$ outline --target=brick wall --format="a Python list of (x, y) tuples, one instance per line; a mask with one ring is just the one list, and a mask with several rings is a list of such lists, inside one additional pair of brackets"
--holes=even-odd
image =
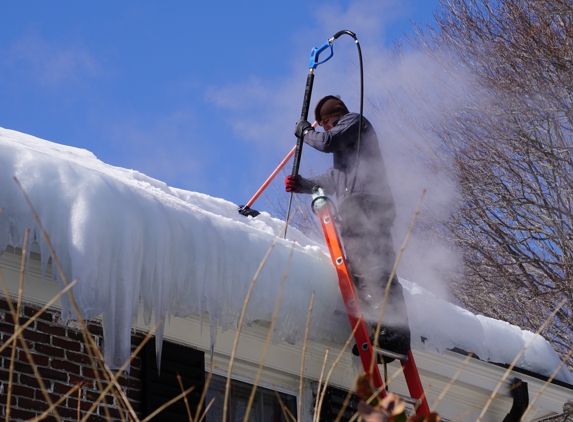
[[(100, 394), (96, 381), (95, 373), (84, 345), (81, 331), (71, 324), (62, 323), (58, 310), (53, 309), (42, 314), (25, 330), (24, 335), (33, 361), (37, 367), (51, 400), (55, 402), (77, 385), (82, 385), (80, 391), (75, 391), (56, 408), (62, 421), (77, 421), (78, 407), (82, 419)], [(10, 421), (27, 420), (43, 413), (49, 406), (28, 358), (20, 343), (18, 343), (13, 364), (12, 391), (10, 402)], [(132, 363), (130, 373), (122, 375), (119, 382), (138, 416), (141, 408), (141, 359), (137, 356)], [(0, 353), (0, 419), (4, 420), (6, 416), (12, 349), (11, 344)], [(106, 401), (110, 419), (107, 418), (103, 403), (98, 404), (89, 421), (121, 421), (120, 413), (125, 407), (112, 393), (108, 393)], [(0, 345), (4, 345), (14, 332), (14, 320), (6, 300), (0, 298)], [(98, 347), (103, 344), (103, 332), (100, 322), (90, 320), (88, 328)], [(21, 307), (20, 324), (24, 324), (36, 314), (40, 307), (25, 304)], [(143, 336), (140, 334), (132, 336), (132, 348), (139, 344)], [(44, 420), (55, 420), (53, 415)], [(129, 420), (124, 411), (124, 419)]]

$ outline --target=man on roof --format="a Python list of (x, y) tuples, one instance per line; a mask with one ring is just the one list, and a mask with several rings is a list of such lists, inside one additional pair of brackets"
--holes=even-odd
[[(285, 180), (286, 192), (311, 193), (314, 186), (322, 187), (328, 195), (335, 195), (338, 203), (339, 232), (345, 248), (347, 261), (362, 305), (362, 311), (367, 322), (373, 323), (377, 322), (386, 287), (396, 258), (390, 231), (396, 215), (393, 196), (388, 182), (383, 159), (375, 130), (368, 120), (362, 116), (362, 130), (359, 142), (359, 132), (360, 114), (349, 112), (343, 101), (338, 97), (329, 94), (316, 104), (314, 125), (303, 119), (296, 124), (295, 135), (309, 145), (319, 151), (333, 154), (333, 166), (322, 175), (311, 178), (288, 175)], [(379, 340), (379, 347), (405, 355), (410, 348), (410, 333), (407, 314), (401, 285), (395, 275), (391, 282), (387, 304), (383, 318), (381, 334)], [(325, 132), (314, 131), (319, 124)]]

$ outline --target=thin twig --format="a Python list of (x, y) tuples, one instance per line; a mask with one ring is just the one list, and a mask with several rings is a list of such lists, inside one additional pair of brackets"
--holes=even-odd
[[(285, 420), (291, 420), (294, 422), (296, 422), (296, 420), (290, 411), (283, 402), (279, 395), (278, 391), (274, 390), (275, 395), (283, 412), (284, 417), (285, 415)], [(243, 420), (248, 422), (247, 416), (246, 414)]]
[[(210, 369), (208, 374), (206, 380), (196, 412), (195, 417), (195, 421), (201, 420), (199, 418), (199, 417), (202, 405), (206, 395), (212, 377), (215, 364), (215, 360), (213, 359), (210, 364)], [(206, 408), (205, 412), (206, 414), (207, 410)]]
[(202, 422), (206, 415), (208, 411), (211, 407), (213, 404), (215, 400), (215, 398), (212, 398), (209, 403), (206, 407), (204, 414), (202, 415), (200, 420), (197, 422)]
[(311, 295), (310, 305), (309, 306), (304, 339), (302, 353), (301, 366), (299, 388), (299, 411), (297, 416), (299, 422), (301, 421), (302, 410), (303, 406), (302, 404), (303, 396), (303, 385), (306, 353), (308, 336), (309, 332), (310, 321), (313, 309), (314, 298), (315, 296), (315, 291), (313, 291)]
[[(191, 412), (186, 394), (183, 398), (190, 422), (193, 422), (193, 418), (192, 417)], [(177, 371), (176, 377), (177, 375), (178, 382), (182, 391), (184, 391), (184, 386), (180, 375)]]
[(324, 359), (318, 384), (317, 391), (314, 413), (313, 418), (313, 422), (317, 422), (320, 418), (318, 414), (318, 405), (321, 391), (322, 381), (330, 349), (327, 348), (326, 350)]
[(274, 327), (282, 299), (284, 290), (293, 256), (295, 247), (295, 243), (293, 242), (280, 288), (275, 308), (271, 319), (271, 323), (268, 332), (263, 352), (254, 382), (245, 413), (244, 420), (248, 422), (248, 418), (256, 393), (257, 387), (264, 364), (273, 333)]

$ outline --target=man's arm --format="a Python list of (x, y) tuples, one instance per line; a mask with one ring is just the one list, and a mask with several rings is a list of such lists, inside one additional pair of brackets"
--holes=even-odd
[(349, 113), (339, 119), (337, 125), (335, 126), (327, 132), (318, 132), (311, 130), (306, 133), (304, 137), (304, 142), (321, 152), (330, 153), (338, 151), (357, 141), (358, 135), (359, 115), (355, 113)]

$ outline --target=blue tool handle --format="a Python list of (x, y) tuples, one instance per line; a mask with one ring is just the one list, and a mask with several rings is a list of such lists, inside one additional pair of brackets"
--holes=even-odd
[[(309, 63), (309, 69), (316, 69), (317, 66), (329, 60), (333, 55), (333, 44), (331, 40), (327, 40), (322, 46), (318, 47), (314, 47), (311, 51)], [(325, 59), (319, 62), (319, 54), (328, 48), (330, 48), (330, 55)]]

